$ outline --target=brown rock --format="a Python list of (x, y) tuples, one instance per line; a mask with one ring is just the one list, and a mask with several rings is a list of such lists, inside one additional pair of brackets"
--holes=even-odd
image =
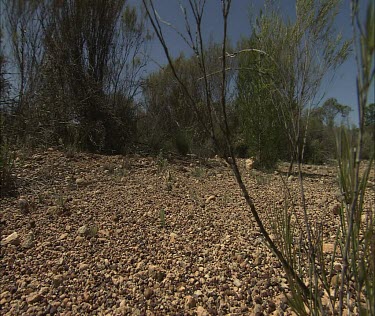
[(194, 297), (189, 295), (185, 297), (185, 309), (190, 309), (195, 307), (196, 305), (196, 301)]
[(334, 204), (336, 205), (332, 206), (331, 210), (334, 216), (335, 215), (339, 215), (341, 211), (341, 204)]
[(59, 240), (63, 240), (67, 238), (68, 237), (68, 233), (64, 233), (59, 236)]
[(77, 178), (75, 182), (77, 186), (84, 186), (86, 183), (86, 181), (82, 178)]
[(210, 315), (206, 309), (201, 306), (198, 306), (196, 311), (197, 315), (198, 316), (208, 316)]
[(78, 267), (80, 271), (81, 270), (85, 270), (89, 268), (89, 264), (84, 263), (80, 263)]
[(20, 209), (20, 211), (24, 214), (25, 214), (29, 213), (30, 205), (29, 207), (29, 202), (24, 198), (20, 198), (18, 201), (18, 205)]
[(39, 293), (33, 292), (35, 293), (31, 293), (26, 299), (27, 303), (31, 304), (34, 303), (39, 302), (42, 298), (42, 297)]
[(323, 243), (323, 252), (330, 252), (330, 253), (334, 251), (334, 244), (332, 243)]
[(170, 235), (170, 242), (173, 243), (176, 241), (177, 235), (177, 234), (172, 232)]
[(146, 288), (145, 292), (144, 290), (144, 295), (147, 300), (151, 298), (154, 293), (153, 289), (151, 288)]
[(21, 241), (17, 232), (13, 232), (13, 233), (9, 235), (1, 241), (1, 245), (4, 245), (2, 246), (9, 244), (18, 246), (16, 245), (18, 245), (22, 242)]
[(216, 196), (214, 195), (209, 196), (206, 200), (205, 203), (206, 204), (207, 204), (216, 199)]
[(81, 236), (88, 236), (90, 232), (90, 230), (88, 226), (86, 225), (82, 225), (84, 226), (79, 227), (77, 232), (79, 232), (77, 233)]
[(248, 158), (250, 159), (246, 159), (245, 162), (245, 167), (247, 171), (251, 171), (253, 168), (254, 163), (254, 159), (252, 158)]
[(33, 232), (31, 230), (26, 236), (22, 244), (22, 247), (27, 249), (33, 247), (35, 243), (34, 241), (35, 237)]
[(55, 275), (52, 279), (52, 285), (56, 288), (60, 286), (62, 284), (63, 280), (63, 277), (60, 273), (59, 275)]

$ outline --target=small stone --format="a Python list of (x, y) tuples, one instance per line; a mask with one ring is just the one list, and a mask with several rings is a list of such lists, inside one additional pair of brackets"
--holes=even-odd
[(77, 186), (82, 186), (86, 184), (85, 180), (82, 178), (77, 178), (75, 182)]
[(59, 275), (55, 275), (52, 279), (52, 285), (56, 288), (60, 286), (62, 284), (63, 280), (63, 277), (60, 273)]
[(341, 212), (341, 204), (334, 204), (336, 205), (332, 206), (331, 210), (334, 216), (335, 214), (336, 216), (340, 214)]
[(235, 278), (234, 277), (233, 283), (235, 286), (240, 287), (241, 287), (242, 283), (239, 279)]
[(82, 225), (84, 226), (79, 227), (77, 232), (78, 232), (79, 235), (84, 236), (88, 236), (90, 232), (90, 230), (87, 225)]
[(75, 239), (75, 241), (80, 242), (84, 241), (85, 239), (85, 238), (81, 236), (77, 236)]
[(254, 264), (258, 266), (259, 265), (261, 264), (261, 260), (260, 256), (257, 256), (254, 261)]
[(163, 281), (166, 275), (165, 271), (163, 271), (160, 267), (152, 265), (150, 265), (148, 269), (149, 275), (154, 279), (159, 282)]
[(33, 232), (31, 230), (26, 236), (24, 242), (22, 243), (22, 247), (28, 249), (28, 248), (32, 248), (33, 247), (35, 243), (34, 242), (35, 237)]
[(200, 290), (196, 290), (194, 293), (194, 295), (198, 297), (203, 295), (202, 291)]
[(263, 315), (262, 308), (263, 307), (259, 304), (256, 304), (254, 308), (253, 313), (255, 316), (259, 316)]
[(151, 298), (154, 293), (153, 289), (149, 288), (148, 288), (144, 291), (144, 295), (147, 300)]
[(290, 182), (294, 181), (294, 179), (295, 179), (293, 175), (290, 175), (288, 178), (289, 183)]
[(42, 297), (39, 293), (33, 292), (35, 293), (31, 293), (26, 299), (27, 303), (31, 304), (34, 303), (39, 302), (42, 298)]
[(276, 310), (276, 306), (275, 302), (271, 301), (269, 301), (268, 304), (268, 312), (269, 314), (274, 312)]
[(68, 233), (64, 233), (59, 236), (59, 240), (63, 240), (67, 238), (68, 237)]
[(20, 209), (20, 211), (24, 214), (30, 213), (29, 212), (30, 207), (29, 206), (29, 202), (24, 198), (20, 198), (18, 201), (18, 205)]
[(173, 243), (176, 241), (177, 235), (177, 234), (172, 232), (170, 235), (170, 242)]
[(253, 168), (254, 163), (254, 159), (252, 158), (248, 158), (250, 159), (246, 159), (245, 162), (245, 168), (247, 171), (251, 171)]
[(334, 244), (332, 243), (323, 243), (323, 252), (330, 252), (330, 253), (334, 251)]
[(49, 287), (42, 287), (39, 292), (39, 294), (43, 295), (48, 293), (49, 291)]
[(216, 199), (216, 196), (214, 195), (209, 196), (206, 200), (205, 203), (206, 204), (207, 204)]
[(208, 316), (210, 315), (206, 309), (201, 306), (198, 306), (196, 311), (197, 315), (198, 316)]
[(194, 297), (189, 295), (185, 297), (185, 309), (190, 309), (195, 307), (196, 305), (196, 301)]
[(52, 206), (47, 209), (47, 214), (50, 215), (55, 215), (59, 213), (59, 207), (55, 206)]
[(89, 268), (89, 264), (84, 263), (80, 263), (78, 267), (80, 271), (81, 269), (81, 271), (84, 270), (85, 270)]
[(121, 308), (125, 308), (126, 306), (126, 300), (121, 300), (119, 307)]
[(21, 241), (17, 232), (13, 232), (13, 233), (9, 235), (1, 241), (1, 245), (4, 245), (2, 246), (9, 244), (17, 246), (18, 245), (22, 242)]
[(11, 292), (7, 291), (5, 291), (0, 294), (0, 298), (3, 299), (9, 297), (10, 299), (11, 295)]
[(110, 236), (110, 232), (108, 230), (102, 229), (104, 230), (99, 230), (98, 233), (99, 235), (104, 237), (108, 237)]

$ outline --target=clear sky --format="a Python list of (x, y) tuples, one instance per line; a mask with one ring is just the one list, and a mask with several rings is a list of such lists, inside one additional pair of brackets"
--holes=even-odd
[[(325, 82), (323, 86), (324, 94), (323, 103), (326, 98), (335, 97), (339, 103), (351, 106), (353, 110), (350, 117), (352, 123), (357, 123), (356, 65), (352, 54), (345, 63), (337, 70), (333, 79), (331, 82)], [(243, 37), (249, 37), (252, 31), (249, 19), (250, 12), (256, 13), (260, 7), (264, 5), (264, 0), (232, 0), (228, 29), (228, 35), (232, 44), (235, 45)], [(203, 26), (205, 33), (206, 39), (212, 38), (215, 41), (219, 41), (222, 37), (222, 28), (221, 1), (217, 0), (207, 0)], [(161, 17), (174, 25), (180, 30), (184, 30), (184, 23), (183, 16), (180, 9), (178, 0), (154, 0), (155, 7)], [(344, 0), (336, 21), (336, 28), (343, 34), (344, 38), (351, 38), (352, 32), (350, 10), (350, 0)], [(173, 30), (168, 30), (165, 34), (170, 49), (173, 56), (178, 56), (182, 50), (189, 56), (190, 52), (186, 45)], [(165, 65), (167, 62), (163, 51), (156, 39), (151, 45), (151, 57), (161, 65)], [(280, 0), (282, 13), (285, 16), (295, 16), (295, 1), (289, 0)], [(360, 4), (363, 8), (367, 7), (367, 0), (359, 0)], [(369, 97), (369, 102), (374, 102), (374, 91), (372, 90)], [(154, 64), (149, 66), (150, 71), (158, 69), (158, 65)], [(140, 2), (135, 0), (129, 2), (133, 4)], [(180, 1), (184, 4), (188, 1)]]

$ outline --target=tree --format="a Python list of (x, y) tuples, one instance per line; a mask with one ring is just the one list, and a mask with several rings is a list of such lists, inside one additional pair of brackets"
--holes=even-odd
[[(159, 149), (164, 146), (170, 149), (177, 149), (181, 154), (190, 151), (201, 156), (208, 156), (214, 154), (216, 149), (212, 146), (210, 138), (199, 123), (199, 120), (204, 121), (204, 125), (209, 124), (209, 118), (204, 106), (206, 96), (205, 91), (204, 82), (200, 68), (199, 62), (195, 56), (187, 57), (182, 53), (178, 58), (173, 58), (174, 71), (178, 74), (179, 78), (191, 93), (197, 104), (196, 108), (197, 112), (191, 110), (187, 104), (184, 92), (173, 74), (172, 67), (168, 65), (156, 72), (150, 75), (144, 82), (143, 89), (147, 120), (146, 126), (149, 127), (143, 131), (148, 134), (147, 138), (155, 149)], [(205, 65), (207, 72), (214, 74), (217, 70), (216, 66), (217, 60), (220, 55), (220, 45), (210, 42), (204, 50), (205, 58)], [(219, 103), (218, 100), (220, 96), (220, 84), (216, 75), (212, 75), (207, 78), (212, 106), (216, 112)]]
[[(78, 146), (91, 150), (120, 151), (135, 137), (135, 118), (134, 99), (140, 88), (140, 82), (142, 70), (145, 66), (146, 60), (142, 51), (148, 36), (143, 20), (137, 16), (136, 8), (125, 5), (126, 0), (119, 0), (108, 2), (103, 0), (87, 1), (71, 1), (56, 2), (46, 9), (48, 18), (44, 22), (46, 52), (47, 56), (43, 71), (44, 75), (43, 99), (49, 99), (48, 106), (52, 106), (55, 113), (58, 113), (63, 124), (57, 123), (54, 128), (58, 136), (66, 143), (76, 142)], [(70, 131), (73, 130), (73, 138)]]
[[(275, 66), (273, 71), (268, 74), (273, 78), (273, 87), (270, 91), (271, 97), (275, 96), (274, 105), (277, 109), (284, 126), (284, 130), (289, 142), (291, 161), (289, 172), (291, 172), (294, 161), (301, 162), (303, 158), (305, 133), (306, 127), (303, 123), (303, 114), (305, 110), (311, 107), (318, 93), (323, 78), (333, 71), (346, 59), (350, 41), (344, 41), (334, 28), (334, 21), (340, 2), (339, 0), (331, 1), (296, 1), (296, 20), (284, 19), (279, 15), (277, 6), (272, 1), (266, 2), (265, 13), (261, 13), (255, 20), (254, 25), (255, 38), (258, 40), (255, 46), (257, 52), (266, 56)], [(243, 49), (240, 53), (247, 53), (253, 50), (251, 46), (249, 49)]]
[[(183, 95), (179, 85), (176, 81), (169, 66), (167, 66), (148, 76), (143, 85), (143, 89), (145, 108), (145, 113), (148, 117), (144, 124), (148, 127), (142, 130), (149, 135), (145, 135), (146, 139), (152, 146), (154, 150), (167, 149), (173, 149), (177, 139), (183, 142), (182, 136), (189, 131), (194, 131), (194, 133), (199, 134), (199, 127), (196, 123), (196, 118), (194, 114), (192, 115), (186, 106)], [(173, 61), (177, 71), (186, 85), (193, 89), (197, 98), (202, 98), (199, 95), (199, 83), (197, 80), (197, 68), (193, 60), (187, 59), (182, 55)], [(191, 144), (190, 140), (184, 139), (188, 146)], [(193, 134), (191, 138), (197, 139)]]
[(349, 114), (351, 110), (352, 109), (348, 106), (338, 103), (337, 99), (333, 98), (330, 98), (325, 101), (321, 108), (322, 116), (323, 123), (330, 128), (334, 128), (334, 122), (337, 115), (340, 114), (342, 118), (346, 118)]
[(32, 124), (35, 114), (33, 110), (33, 106), (36, 102), (37, 91), (40, 87), (41, 74), (40, 67), (44, 59), (43, 32), (41, 23), (40, 23), (43, 0), (21, 1), (8, 1), (2, 0), (1, 4), (4, 9), (2, 12), (2, 20), (4, 24), (4, 38), (8, 45), (4, 45), (4, 55), (7, 61), (9, 69), (13, 69), (8, 77), (8, 82), (11, 82), (11, 86), (8, 85), (9, 98), (13, 101), (8, 100), (7, 105), (7, 109), (12, 115), (11, 126), (7, 127), (8, 133), (13, 130), (17, 136), (24, 140), (29, 137), (27, 132)]

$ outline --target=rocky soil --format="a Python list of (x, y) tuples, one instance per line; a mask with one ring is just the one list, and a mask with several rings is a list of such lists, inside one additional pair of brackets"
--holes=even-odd
[[(0, 306), (2, 315), (245, 315), (293, 315), (282, 292), (288, 292), (288, 286), (279, 262), (267, 247), (247, 207), (231, 172), (223, 161), (213, 159), (204, 164), (192, 157), (185, 159), (177, 158), (171, 159), (143, 157), (105, 156), (85, 154), (68, 155), (53, 149), (26, 156), (19, 155), (16, 162), (17, 196), (1, 200), (0, 216), (1, 228), (1, 267)], [(304, 166), (307, 205), (311, 215), (325, 226), (325, 251), (330, 252), (334, 235), (333, 227), (337, 221), (337, 184), (334, 167)], [(253, 170), (246, 170), (245, 162), (241, 162), (244, 178), (262, 218), (268, 223), (276, 208), (283, 204), (283, 193), (286, 165), (279, 165), (279, 172), (268, 174)], [(298, 182), (294, 176), (285, 181), (298, 207)], [(367, 208), (374, 207), (374, 174), (371, 175)]]

